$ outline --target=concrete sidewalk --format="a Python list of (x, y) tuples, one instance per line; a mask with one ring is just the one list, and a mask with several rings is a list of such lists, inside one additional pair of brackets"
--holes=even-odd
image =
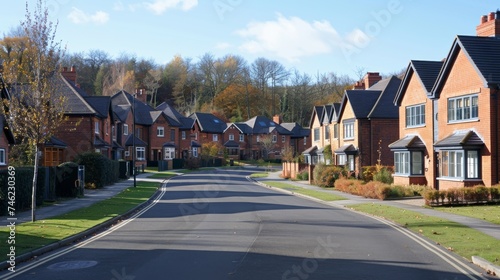
[[(40, 207), (36, 209), (36, 220), (41, 220), (67, 213), (71, 211), (89, 206), (97, 202), (113, 197), (125, 189), (133, 186), (133, 176), (130, 179), (121, 181), (109, 186), (106, 186), (101, 189), (85, 189), (83, 198), (74, 198), (57, 202), (52, 205)], [(18, 225), (25, 222), (30, 222), (32, 217), (30, 209), (25, 211), (20, 211), (15, 213), (15, 216), (11, 217), (5, 216), (0, 216), (0, 226), (5, 226), (9, 224), (9, 222), (13, 221), (12, 218), (16, 218), (16, 224)], [(164, 180), (158, 179), (149, 179), (150, 173), (141, 173), (136, 176), (136, 181), (149, 181), (161, 183)]]
[(311, 185), (304, 181), (296, 181), (286, 180), (280, 177), (281, 171), (277, 172), (270, 172), (268, 178), (257, 178), (256, 181), (282, 181), (302, 188), (325, 192), (330, 192), (346, 198), (346, 200), (327, 202), (325, 203), (335, 206), (347, 206), (351, 204), (368, 203), (375, 203), (392, 206), (405, 209), (427, 215), (441, 218), (465, 225), (500, 240), (500, 225), (487, 222), (479, 219), (462, 216), (443, 212), (429, 208), (424, 207), (425, 203), (423, 198), (415, 199), (389, 200), (383, 200), (371, 199), (353, 195), (334, 190), (326, 190), (326, 189)]

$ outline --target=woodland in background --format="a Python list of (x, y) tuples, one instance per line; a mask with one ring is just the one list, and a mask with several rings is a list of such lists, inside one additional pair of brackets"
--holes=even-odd
[[(97, 49), (82, 53), (68, 53), (62, 58), (61, 67), (75, 67), (77, 74), (77, 82), (84, 91), (91, 95), (112, 95), (121, 90), (133, 93), (142, 88), (147, 94), (150, 105), (154, 107), (163, 102), (167, 102), (186, 115), (195, 112), (210, 112), (224, 120), (233, 122), (244, 121), (256, 115), (271, 117), (276, 114), (280, 114), (285, 122), (296, 122), (303, 126), (308, 127), (313, 106), (326, 104), (340, 101), (345, 90), (351, 88), (355, 80), (346, 75), (338, 75), (334, 72), (312, 76), (302, 73), (295, 69), (287, 69), (277, 61), (264, 58), (258, 58), (250, 64), (240, 56), (230, 55), (215, 57), (208, 52), (194, 62), (192, 58), (184, 58), (178, 55), (165, 65), (159, 65), (152, 60), (141, 59), (133, 55), (124, 54), (117, 58), (113, 58), (105, 52)], [(0, 60), (4, 61), (23, 53), (27, 47), (26, 39), (21, 36), (21, 31), (12, 30), (8, 36), (4, 36), (0, 41)], [(361, 79), (365, 70), (357, 69), (355, 74)]]

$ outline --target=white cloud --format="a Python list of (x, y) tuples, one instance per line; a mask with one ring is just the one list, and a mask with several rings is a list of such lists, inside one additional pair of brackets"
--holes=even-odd
[(83, 24), (88, 23), (103, 24), (109, 21), (109, 14), (105, 12), (101, 11), (98, 11), (93, 14), (88, 14), (81, 10), (75, 7), (72, 7), (72, 11), (69, 13), (68, 17), (73, 23), (78, 24)]
[(276, 21), (256, 22), (249, 23), (245, 29), (239, 30), (236, 33), (246, 40), (240, 47), (243, 50), (252, 53), (270, 53), (274, 55), (285, 59), (291, 62), (298, 61), (303, 57), (328, 53), (332, 52), (334, 48), (340, 46), (343, 42), (342, 38), (329, 22), (325, 21), (317, 21), (309, 22), (297, 17), (287, 18), (278, 13)]
[(184, 11), (190, 10), (198, 5), (198, 0), (156, 0), (153, 2), (148, 2), (144, 3), (147, 9), (151, 10), (154, 13), (158, 15), (163, 14), (166, 10), (171, 9), (180, 9)]

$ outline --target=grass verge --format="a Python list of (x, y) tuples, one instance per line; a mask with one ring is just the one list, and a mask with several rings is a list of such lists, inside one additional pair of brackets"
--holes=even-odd
[[(159, 183), (153, 182), (138, 182), (136, 188), (130, 187), (113, 197), (96, 203), (88, 207), (72, 211), (68, 213), (51, 218), (16, 225), (15, 245), (16, 249), (16, 255), (20, 255), (80, 233), (117, 216), (123, 214), (149, 199), (155, 193), (159, 186)], [(7, 240), (9, 232), (9, 228), (5, 227), (0, 230), (1, 240)], [(0, 242), (0, 252), (7, 252), (10, 245), (5, 242)], [(7, 260), (6, 254), (3, 254), (0, 260)]]
[(432, 208), (435, 210), (465, 216), (471, 217), (486, 221), (492, 223), (500, 225), (500, 205), (476, 205), (472, 206), (468, 206), (448, 207), (438, 207)]
[(395, 222), (417, 233), (418, 233), (465, 258), (471, 260), (471, 256), (479, 256), (497, 265), (500, 265), (500, 241), (479, 231), (458, 223), (436, 217), (429, 216), (416, 212), (406, 210), (395, 207), (378, 204), (368, 203), (364, 204), (350, 205), (349, 207), (357, 211), (363, 212), (382, 217)]
[(269, 176), (269, 173), (267, 172), (264, 172), (260, 173), (254, 173), (249, 176), (252, 178), (264, 178)]
[(272, 181), (263, 181), (261, 182), (272, 187), (274, 187), (287, 190), (292, 192), (301, 194), (313, 197), (324, 201), (328, 201), (345, 200), (345, 198), (334, 194), (320, 191), (307, 189), (292, 185), (287, 183)]
[(148, 178), (157, 179), (167, 179), (177, 175), (179, 173), (169, 172), (157, 172), (159, 173), (154, 173), (148, 176)]

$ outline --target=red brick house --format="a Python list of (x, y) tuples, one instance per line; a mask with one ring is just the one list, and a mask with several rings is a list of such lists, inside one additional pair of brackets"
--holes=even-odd
[[(425, 182), (436, 189), (446, 189), (459, 186), (464, 187), (482, 184), (489, 186), (499, 183), (500, 161), (499, 129), (500, 115), (498, 109), (500, 100), (498, 97), (500, 90), (500, 12), (481, 17), (481, 21), (477, 28), (477, 36), (457, 36), (440, 70), (430, 91), (426, 88), (427, 100), (422, 93), (426, 92), (415, 84), (419, 79), (414, 77), (415, 70), (408, 69), (404, 85), (399, 91), (400, 113), (405, 113), (411, 122), (414, 115), (411, 110), (416, 106), (425, 106), (425, 125), (431, 128), (406, 129), (406, 133), (396, 143), (390, 144), (394, 151), (403, 146), (425, 146), (422, 164), (417, 160), (402, 158), (400, 153), (395, 152), (395, 158), (399, 157), (399, 169), (413, 169), (424, 168)], [(397, 173), (394, 180), (411, 183), (413, 179), (405, 179)], [(409, 143), (411, 130), (419, 137), (413, 137), (416, 144)], [(412, 62), (410, 68), (416, 65)], [(424, 77), (419, 80), (430, 78)]]
[(69, 72), (65, 67), (63, 71), (57, 78), (58, 87), (66, 98), (66, 110), (65, 114), (67, 118), (60, 126), (57, 133), (48, 141), (42, 146), (42, 157), (41, 162), (43, 166), (54, 166), (67, 161), (72, 161), (76, 155), (84, 152), (91, 151), (101, 152), (108, 157), (111, 155), (111, 147), (110, 143), (111, 139), (111, 126), (113, 119), (109, 97), (98, 98), (90, 97), (76, 85), (76, 77), (74, 67)]
[(436, 186), (435, 182), (437, 171), (433, 143), (438, 139), (434, 139), (434, 112), (433, 114), (434, 100), (430, 99), (431, 92), (443, 63), (442, 61), (421, 61), (413, 60), (409, 64), (402, 82), (395, 99), (395, 105), (399, 106), (400, 124), (399, 122), (400, 139), (389, 145), (389, 148), (394, 152), (395, 166), (394, 183), (402, 185), (416, 184), (421, 185)]
[(394, 162), (393, 156), (387, 145), (393, 142), (399, 138), (399, 117), (398, 108), (392, 104), (401, 81), (398, 77), (393, 76), (389, 78), (381, 80), (365, 90), (347, 90), (344, 95), (341, 104), (338, 118), (339, 130), (339, 147), (333, 151), (335, 158), (336, 165), (345, 165), (359, 177), (362, 172), (362, 167), (367, 166), (372, 166), (378, 164), (392, 166)]

